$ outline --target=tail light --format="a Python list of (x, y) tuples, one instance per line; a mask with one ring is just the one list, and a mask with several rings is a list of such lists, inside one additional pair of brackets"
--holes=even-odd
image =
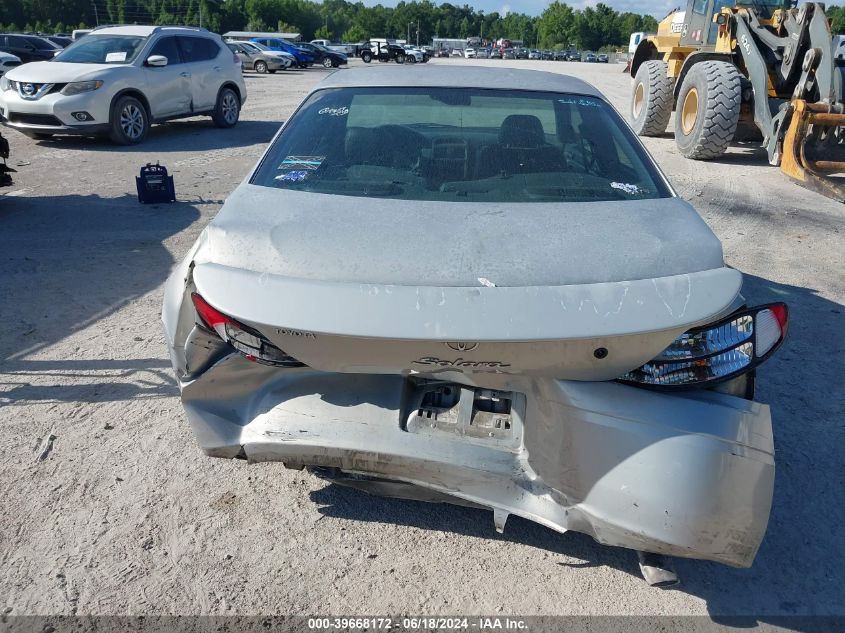
[(634, 385), (656, 388), (686, 388), (706, 386), (731, 379), (749, 371), (769, 358), (782, 344), (787, 330), (788, 310), (785, 303), (777, 303), (737, 312), (716, 323), (690, 330), (683, 334), (651, 361), (623, 375), (619, 380)]
[(303, 363), (285, 353), (255, 329), (240, 323), (234, 319), (222, 313), (210, 305), (195, 291), (191, 296), (194, 306), (203, 325), (217, 333), (220, 338), (229, 344), (247, 359), (254, 362), (268, 365), (286, 367), (305, 367)]

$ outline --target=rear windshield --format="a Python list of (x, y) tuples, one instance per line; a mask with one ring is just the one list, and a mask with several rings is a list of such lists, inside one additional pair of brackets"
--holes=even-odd
[(647, 199), (671, 196), (648, 156), (612, 108), (601, 99), (578, 95), (542, 92), (451, 88), (342, 88), (317, 91), (298, 110), (260, 164), (251, 182), (263, 186), (338, 195), (463, 202), (555, 202)]
[(53, 59), (58, 62), (104, 64), (103, 63), (123, 64), (130, 63), (135, 59), (148, 39), (141, 36), (117, 35), (105, 35), (89, 34), (64, 50)]

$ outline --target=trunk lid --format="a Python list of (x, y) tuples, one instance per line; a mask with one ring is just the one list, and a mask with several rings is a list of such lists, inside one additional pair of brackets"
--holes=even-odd
[(729, 311), (740, 291), (741, 274), (723, 266), (720, 243), (690, 206), (677, 198), (619, 203), (493, 205), (428, 203), (300, 193), (247, 185), (239, 188), (206, 230), (195, 258), (194, 281), (199, 292), (216, 308), (256, 328), (286, 352), (318, 370), (383, 373), (491, 372), (539, 375), (586, 380), (609, 380), (653, 358), (683, 331)]

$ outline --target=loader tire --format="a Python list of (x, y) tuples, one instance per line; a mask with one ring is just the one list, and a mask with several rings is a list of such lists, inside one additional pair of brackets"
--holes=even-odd
[(678, 95), (675, 111), (675, 141), (681, 153), (688, 158), (698, 160), (709, 160), (719, 157), (725, 152), (735, 135), (740, 115), (742, 93), (740, 73), (732, 63), (718, 61), (703, 61), (693, 66), (686, 75)]
[(632, 91), (630, 114), (633, 130), (640, 136), (660, 136), (665, 132), (672, 112), (673, 96), (673, 80), (668, 77), (668, 67), (665, 62), (658, 60), (650, 60), (641, 64), (636, 74)]

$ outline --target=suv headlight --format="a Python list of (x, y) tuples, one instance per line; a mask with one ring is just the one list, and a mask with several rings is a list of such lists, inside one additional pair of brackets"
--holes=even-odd
[(64, 95), (68, 96), (96, 90), (103, 86), (103, 81), (97, 80), (90, 81), (73, 82), (66, 85), (60, 92)]

